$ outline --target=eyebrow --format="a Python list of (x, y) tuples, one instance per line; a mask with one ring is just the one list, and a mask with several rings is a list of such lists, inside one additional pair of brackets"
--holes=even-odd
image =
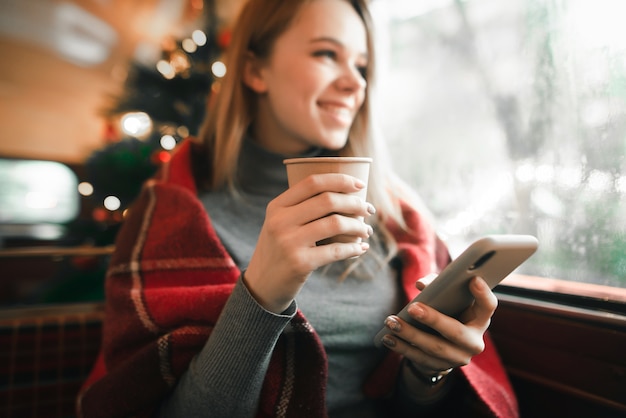
[[(335, 38), (332, 37), (322, 36), (321, 37), (315, 38), (310, 41), (311, 44), (322, 42), (329, 42), (334, 44), (342, 48), (343, 49), (345, 49), (345, 45), (341, 42)], [(363, 58), (368, 60), (369, 56), (367, 52), (362, 52), (358, 54)]]

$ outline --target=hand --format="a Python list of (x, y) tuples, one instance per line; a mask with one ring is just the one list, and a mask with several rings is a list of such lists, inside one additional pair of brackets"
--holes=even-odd
[(279, 313), (285, 310), (293, 300), (312, 271), (332, 262), (362, 255), (369, 247), (367, 243), (335, 243), (317, 246), (317, 242), (336, 235), (345, 234), (366, 239), (373, 233), (372, 228), (355, 216), (366, 217), (374, 213), (373, 206), (354, 195), (347, 194), (356, 192), (366, 186), (360, 180), (344, 174), (321, 174), (310, 176), (287, 190), (269, 203), (264, 221), (255, 250), (245, 274), (245, 279), (247, 287), (260, 304), (270, 311)]
[[(388, 317), (385, 323), (392, 333), (383, 337), (383, 343), (392, 350), (402, 354), (408, 359), (419, 372), (426, 376), (435, 375), (445, 370), (469, 364), (472, 357), (484, 351), (484, 343), (483, 336), (490, 324), (493, 315), (497, 307), (497, 298), (483, 279), (475, 276), (470, 282), (470, 290), (475, 299), (474, 303), (462, 313), (460, 321), (449, 317), (421, 303), (414, 303), (410, 305), (408, 310), (411, 317), (437, 331), (441, 335), (434, 335), (414, 327), (395, 315)], [(418, 289), (424, 285), (417, 285)]]

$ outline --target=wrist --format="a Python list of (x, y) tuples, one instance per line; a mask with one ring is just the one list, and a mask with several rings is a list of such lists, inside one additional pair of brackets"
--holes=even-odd
[(418, 370), (410, 360), (405, 359), (402, 366), (401, 373), (403, 392), (417, 404), (426, 405), (435, 403), (442, 399), (448, 393), (451, 386), (450, 381), (452, 377), (449, 372), (430, 376), (426, 375)]
[(257, 287), (257, 283), (263, 283), (258, 281), (252, 283), (249, 279), (247, 270), (244, 270), (241, 275), (241, 279), (244, 285), (250, 294), (256, 301), (261, 306), (266, 310), (275, 314), (281, 314), (293, 304), (293, 299), (281, 299), (268, 297), (269, 292), (263, 284)]
[(453, 370), (453, 367), (435, 374), (429, 375), (422, 373), (409, 359), (404, 359), (405, 367), (409, 369), (417, 379), (421, 381), (425, 385), (433, 387), (442, 384), (447, 377)]

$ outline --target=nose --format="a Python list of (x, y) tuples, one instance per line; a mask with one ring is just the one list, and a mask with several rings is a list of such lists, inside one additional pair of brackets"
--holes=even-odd
[(337, 84), (340, 89), (343, 90), (352, 92), (364, 90), (367, 85), (366, 81), (359, 70), (353, 66), (346, 65), (337, 81)]

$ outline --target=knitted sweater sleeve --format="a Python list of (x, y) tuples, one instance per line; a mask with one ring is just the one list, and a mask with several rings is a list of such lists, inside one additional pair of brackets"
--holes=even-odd
[[(191, 387), (203, 396), (207, 393), (216, 393), (212, 401), (198, 400), (211, 407), (201, 415), (219, 416), (214, 409), (228, 399), (246, 404), (242, 409), (253, 410), (258, 402), (258, 416), (275, 416), (277, 408), (286, 411), (286, 417), (325, 416), (326, 357), (318, 337), (294, 305), (284, 316), (276, 318), (253, 304), (242, 302), (248, 295), (239, 279), (241, 272), (218, 239), (205, 210), (197, 196), (189, 170), (189, 146), (182, 146), (159, 178), (146, 182), (116, 238), (116, 249), (107, 271), (105, 317), (100, 354), (77, 396), (76, 413), (77, 417), (153, 417), (162, 406), (164, 412), (188, 401), (177, 393), (186, 394), (185, 387)], [(262, 376), (263, 381), (259, 396), (258, 381)], [(230, 398), (221, 397), (227, 391)], [(184, 374), (185, 383), (179, 381)]]
[(286, 311), (279, 315), (274, 314), (262, 308), (252, 297), (240, 278), (237, 283), (213, 331), (202, 350), (191, 362), (188, 370), (183, 374), (170, 394), (160, 405), (159, 416), (168, 418), (205, 416), (220, 417), (251, 417), (255, 415), (264, 378), (274, 346), (280, 334), (296, 312), (295, 301)]

